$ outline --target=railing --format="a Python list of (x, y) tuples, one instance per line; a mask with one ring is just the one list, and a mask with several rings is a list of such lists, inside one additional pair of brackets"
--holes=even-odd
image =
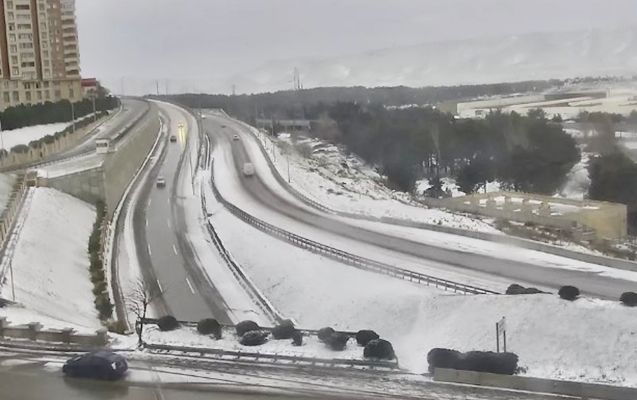
[(214, 182), (214, 159), (211, 163), (211, 184), (213, 192), (218, 201), (234, 215), (254, 227), (272, 236), (279, 238), (296, 246), (358, 268), (364, 270), (380, 273), (412, 282), (464, 294), (499, 294), (497, 292), (487, 289), (455, 282), (412, 271), (355, 255), (311, 240), (279, 228), (255, 217), (240, 209), (225, 199), (220, 193)]
[(192, 347), (144, 343), (143, 347), (154, 352), (167, 351), (195, 354), (200, 355), (196, 358), (224, 361), (238, 361), (256, 363), (272, 363), (299, 366), (331, 368), (337, 367), (346, 368), (371, 369), (394, 370), (399, 369), (397, 361), (387, 361), (371, 359), (370, 360), (358, 359), (332, 358), (334, 359), (269, 353), (237, 351), (209, 348)]

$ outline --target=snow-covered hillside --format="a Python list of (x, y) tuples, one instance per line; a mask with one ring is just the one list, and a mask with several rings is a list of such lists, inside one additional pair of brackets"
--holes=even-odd
[(538, 33), (515, 36), (496, 37), (422, 44), (417, 46), (399, 47), (328, 59), (295, 59), (271, 62), (257, 69), (236, 75), (227, 81), (253, 92), (286, 89), (290, 86), (289, 82), (291, 71), (298, 66), (305, 87), (332, 86), (388, 86), (405, 85), (409, 86), (450, 85), (469, 83), (488, 83), (537, 79), (566, 78), (577, 76), (632, 75), (637, 68), (637, 27), (612, 30), (592, 30), (569, 32)]
[[(289, 179), (292, 186), (306, 196), (337, 211), (376, 217), (389, 217), (494, 233), (498, 232), (495, 228), (477, 218), (452, 213), (437, 209), (429, 209), (412, 201), (408, 194), (391, 190), (385, 186), (383, 177), (358, 157), (352, 154), (346, 155), (342, 148), (315, 139), (301, 138), (294, 140), (287, 134), (279, 135), (278, 140), (259, 132), (258, 137), (264, 145), (279, 172), (284, 178), (288, 178), (288, 161), (289, 163)], [(244, 144), (251, 146), (251, 141)]]
[[(71, 196), (50, 188), (36, 188), (29, 204), (25, 204), (27, 215), (20, 233), (13, 257), (12, 264), (15, 283), (15, 300), (27, 309), (28, 318), (34, 319), (38, 315), (45, 317), (43, 323), (54, 319), (60, 325), (89, 329), (98, 329), (100, 325), (93, 303), (92, 284), (89, 277), (88, 240), (96, 216), (94, 207)], [(3, 297), (11, 299), (11, 282), (9, 278), (1, 288)], [(11, 309), (8, 319), (16, 323), (29, 321), (20, 321), (20, 309)], [(4, 315), (5, 310), (0, 309), (0, 315)]]

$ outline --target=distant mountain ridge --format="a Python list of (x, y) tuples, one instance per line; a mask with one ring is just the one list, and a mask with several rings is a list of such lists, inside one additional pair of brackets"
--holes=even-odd
[(234, 75), (226, 81), (236, 85), (240, 91), (257, 92), (292, 88), (292, 72), (295, 67), (299, 68), (304, 87), (332, 86), (392, 86), (401, 85), (417, 87), (425, 86), (488, 83), (583, 76), (618, 75), (637, 75), (637, 26), (610, 30), (592, 30), (569, 32), (536, 33), (501, 37), (479, 38), (457, 41), (441, 42), (376, 50), (348, 56), (322, 59), (295, 59), (269, 62), (254, 70)]

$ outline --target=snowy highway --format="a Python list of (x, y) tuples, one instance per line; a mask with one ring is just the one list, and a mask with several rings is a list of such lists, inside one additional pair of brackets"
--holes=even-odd
[[(164, 138), (166, 150), (159, 164), (151, 172), (143, 194), (137, 205), (135, 224), (136, 231), (144, 234), (137, 236), (143, 241), (137, 245), (141, 252), (141, 261), (145, 268), (152, 268), (156, 281), (150, 283), (159, 291), (170, 311), (181, 319), (194, 320), (213, 316), (223, 323), (230, 323), (222, 298), (201, 271), (196, 256), (184, 238), (186, 230), (184, 218), (183, 203), (184, 191), (190, 191), (190, 184), (183, 182), (190, 179), (190, 173), (187, 149), (197, 134), (195, 122), (190, 115), (176, 107), (160, 104), (160, 108), (166, 117), (168, 128), (168, 136), (175, 135), (177, 142), (170, 142), (168, 137)], [(158, 177), (165, 178), (165, 187), (159, 187), (156, 183)]]
[[(215, 178), (223, 195), (234, 204), (259, 218), (310, 239), (366, 257), (392, 263), (405, 268), (449, 278), (460, 279), (473, 284), (491, 282), (491, 286), (503, 292), (508, 284), (516, 282), (554, 290), (565, 284), (576, 285), (587, 294), (603, 298), (617, 298), (621, 292), (633, 290), (637, 273), (624, 272), (615, 277), (605, 276), (595, 272), (595, 266), (568, 259), (547, 255), (545, 265), (537, 264), (544, 262), (542, 258), (530, 260), (525, 257), (527, 251), (513, 247), (507, 249), (514, 254), (520, 253), (520, 257), (499, 256), (497, 252), (490, 254), (479, 254), (432, 245), (419, 241), (414, 228), (404, 228), (375, 223), (363, 223), (345, 218), (330, 216), (310, 208), (293, 197), (280, 186), (272, 176), (260, 152), (254, 150), (256, 139), (240, 124), (220, 114), (214, 113), (203, 121), (213, 142), (222, 149), (216, 149), (219, 167), (215, 169)], [(257, 175), (249, 177), (242, 176), (241, 169), (244, 162), (252, 162), (257, 168)], [(580, 270), (552, 267), (559, 263), (578, 265)], [(423, 235), (442, 235), (426, 231), (421, 231)], [(233, 135), (238, 135), (242, 140), (233, 140)]]

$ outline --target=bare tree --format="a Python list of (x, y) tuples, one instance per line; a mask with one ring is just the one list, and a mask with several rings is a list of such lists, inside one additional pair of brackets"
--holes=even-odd
[(138, 345), (142, 346), (142, 336), (144, 324), (148, 309), (148, 306), (158, 297), (159, 297), (157, 292), (140, 277), (135, 283), (129, 295), (128, 306), (129, 310), (137, 317), (136, 328), (138, 336)]

